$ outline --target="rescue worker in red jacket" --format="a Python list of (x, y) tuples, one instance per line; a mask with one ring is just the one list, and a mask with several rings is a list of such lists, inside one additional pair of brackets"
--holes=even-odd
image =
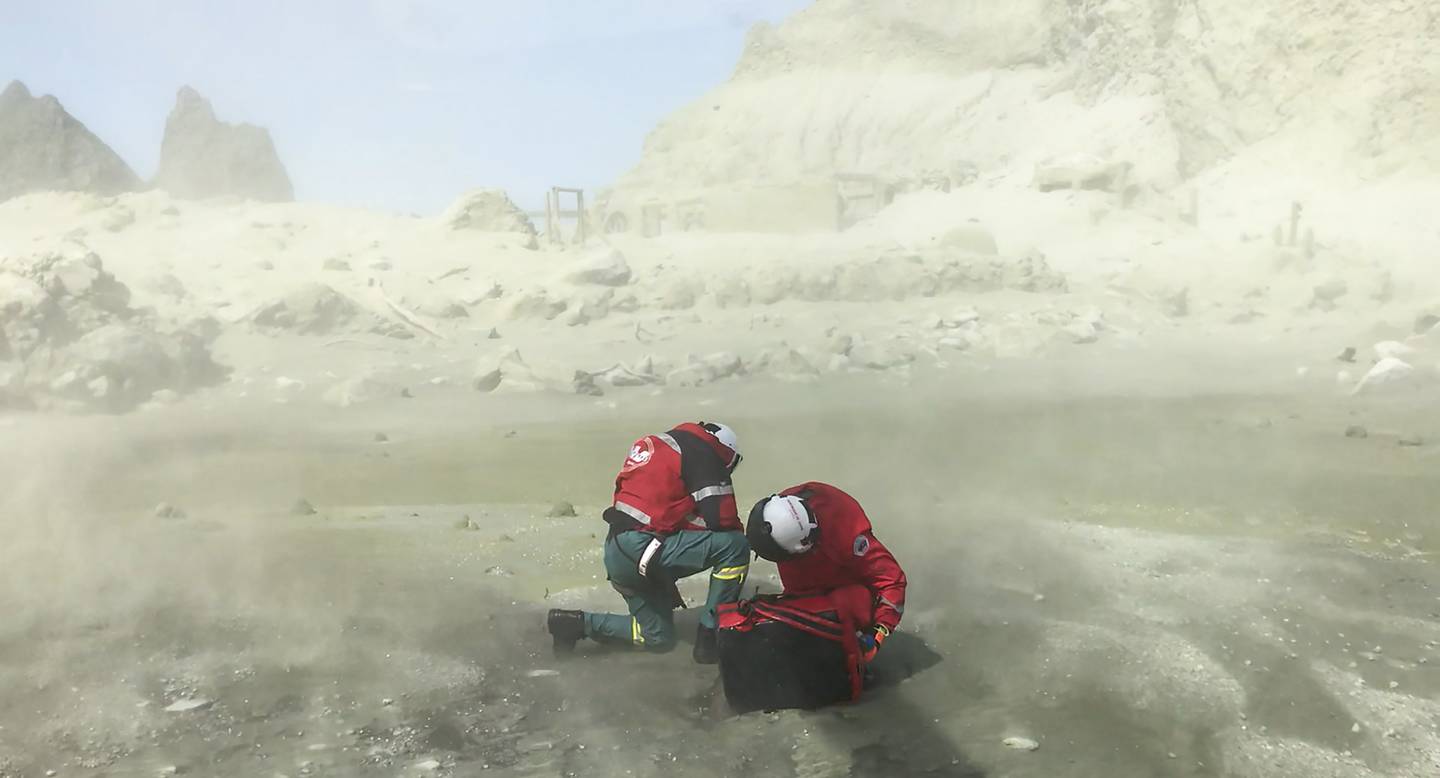
[(674, 608), (684, 606), (673, 581), (711, 570), (708, 596), (702, 613), (693, 652), (694, 661), (708, 665), (718, 661), (715, 606), (737, 600), (748, 569), (749, 551), (738, 514), (731, 477), (742, 458), (734, 430), (720, 423), (699, 422), (681, 424), (665, 433), (645, 436), (634, 443), (616, 480), (613, 505), (602, 514), (610, 528), (604, 546), (604, 562), (609, 580), (626, 601), (630, 615), (585, 612), (576, 610), (550, 610), (546, 624), (557, 652), (569, 652), (581, 638), (638, 646), (651, 651), (667, 651), (675, 647)]
[(859, 633), (862, 658), (868, 663), (902, 619), (908, 579), (892, 553), (874, 536), (870, 520), (854, 497), (833, 486), (817, 482), (807, 482), (761, 500), (750, 511), (746, 534), (750, 545), (758, 556), (777, 563), (785, 595), (820, 594), (851, 585), (863, 585), (871, 595), (869, 618)]

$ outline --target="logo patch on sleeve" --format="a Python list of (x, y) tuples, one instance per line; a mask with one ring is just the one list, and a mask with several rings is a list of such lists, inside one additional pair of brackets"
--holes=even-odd
[(633, 446), (622, 468), (622, 472), (628, 472), (645, 465), (653, 458), (654, 448), (651, 439), (647, 437), (636, 442)]
[(859, 557), (865, 555), (868, 551), (870, 547), (870, 540), (863, 534), (857, 536), (854, 541), (852, 549), (855, 556)]

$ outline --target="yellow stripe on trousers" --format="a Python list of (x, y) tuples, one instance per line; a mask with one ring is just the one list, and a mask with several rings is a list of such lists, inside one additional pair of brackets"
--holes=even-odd
[(739, 579), (743, 580), (748, 571), (748, 565), (737, 566), (717, 569), (711, 576), (721, 580), (732, 580)]

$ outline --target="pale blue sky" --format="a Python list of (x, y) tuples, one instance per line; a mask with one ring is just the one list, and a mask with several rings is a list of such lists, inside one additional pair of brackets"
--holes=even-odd
[(726, 79), (738, 58), (746, 29), (757, 20), (778, 21), (808, 3), (800, 0), (0, 0), (0, 86), (17, 77), (38, 94), (51, 93), (147, 178), (155, 171), (165, 118), (180, 84), (188, 83), (210, 98), (223, 121), (246, 121), (270, 128), (301, 199), (435, 213), (466, 187), (503, 185), (528, 207), (538, 207), (543, 190), (551, 184), (596, 187), (610, 182), (637, 159), (644, 136), (659, 119)]

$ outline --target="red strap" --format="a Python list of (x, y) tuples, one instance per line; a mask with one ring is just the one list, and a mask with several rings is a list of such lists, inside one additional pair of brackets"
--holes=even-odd
[(839, 623), (824, 619), (816, 619), (813, 614), (786, 608), (778, 608), (770, 604), (757, 604), (754, 611), (758, 616), (786, 624), (807, 633), (833, 641), (843, 641), (845, 634), (843, 627)]

